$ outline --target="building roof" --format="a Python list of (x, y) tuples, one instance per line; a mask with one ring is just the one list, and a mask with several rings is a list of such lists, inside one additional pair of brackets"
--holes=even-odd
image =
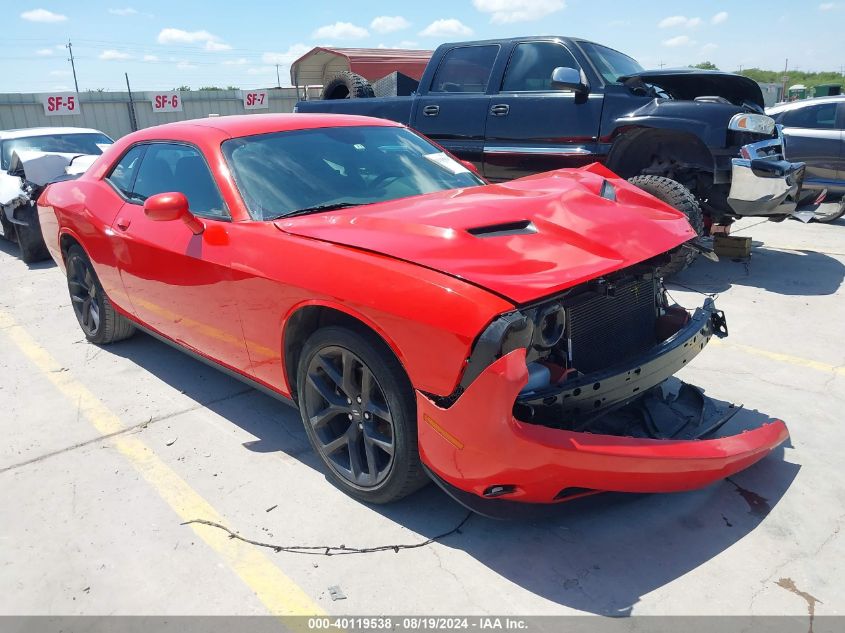
[(362, 76), (371, 82), (379, 79), (395, 71), (401, 72), (419, 81), (433, 52), (434, 51), (411, 49), (376, 49), (315, 47), (297, 60), (291, 66), (291, 81), (295, 86), (324, 85), (339, 72), (349, 70)]

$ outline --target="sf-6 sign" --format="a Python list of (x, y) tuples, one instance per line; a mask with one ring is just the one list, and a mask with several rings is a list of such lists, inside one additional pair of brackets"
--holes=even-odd
[(181, 96), (179, 92), (168, 92), (164, 93), (148, 93), (152, 106), (153, 112), (159, 113), (176, 112), (181, 112), (183, 109)]
[(46, 116), (65, 115), (75, 115), (81, 112), (77, 93), (54, 93), (52, 94), (43, 94), (41, 98)]
[(266, 90), (253, 90), (251, 91), (242, 91), (244, 108), (247, 110), (261, 109), (265, 109), (269, 108), (269, 96)]

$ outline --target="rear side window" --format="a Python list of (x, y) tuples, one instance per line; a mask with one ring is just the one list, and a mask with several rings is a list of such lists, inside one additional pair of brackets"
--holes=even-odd
[(837, 103), (825, 103), (816, 105), (798, 108), (785, 113), (783, 119), (783, 124), (788, 127), (794, 127), (814, 129), (835, 129), (836, 107)]
[(132, 190), (135, 177), (143, 155), (144, 150), (144, 146), (135, 146), (127, 152), (112, 170), (107, 179), (121, 192), (127, 197), (132, 198), (133, 196)]
[(502, 91), (510, 92), (515, 91), (548, 91), (552, 90), (551, 76), (554, 69), (558, 67), (580, 68), (572, 54), (562, 45), (552, 42), (531, 42), (517, 45), (508, 64), (502, 86)]
[(486, 92), (493, 65), (499, 50), (498, 45), (460, 47), (448, 51), (441, 62), (436, 72), (429, 92), (480, 93)]
[(136, 177), (133, 189), (134, 197), (141, 201), (155, 194), (171, 192), (181, 192), (187, 197), (191, 213), (208, 217), (223, 218), (229, 217), (227, 211), (207, 164), (197, 149), (186, 145), (165, 143), (155, 143), (148, 145)]

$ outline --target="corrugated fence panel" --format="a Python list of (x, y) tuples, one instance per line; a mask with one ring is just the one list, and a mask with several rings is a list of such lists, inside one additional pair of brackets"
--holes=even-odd
[[(0, 129), (8, 129), (47, 126), (89, 127), (101, 130), (116, 139), (132, 131), (131, 124), (129, 94), (125, 92), (86, 92), (79, 95), (81, 114), (70, 115), (46, 116), (41, 100), (43, 95), (38, 93), (0, 94)], [(134, 111), (139, 129), (176, 121), (207, 117), (211, 115), (225, 116), (238, 114), (285, 113), (292, 112), (298, 99), (295, 88), (267, 89), (269, 99), (268, 108), (256, 110), (245, 110), (241, 91), (191, 91), (181, 92), (182, 112), (158, 113), (153, 111), (151, 97), (153, 93), (133, 92)]]

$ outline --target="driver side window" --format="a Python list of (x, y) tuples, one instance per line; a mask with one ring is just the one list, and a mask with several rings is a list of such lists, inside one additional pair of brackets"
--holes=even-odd
[(581, 68), (572, 54), (563, 45), (553, 42), (529, 42), (518, 44), (515, 48), (508, 63), (501, 90), (504, 92), (553, 91), (551, 77), (553, 70), (558, 67)]
[(191, 212), (199, 216), (221, 219), (230, 217), (209, 168), (199, 151), (190, 146), (172, 143), (152, 143), (147, 146), (133, 186), (133, 197), (142, 201), (155, 194), (170, 192), (181, 192), (187, 197)]

